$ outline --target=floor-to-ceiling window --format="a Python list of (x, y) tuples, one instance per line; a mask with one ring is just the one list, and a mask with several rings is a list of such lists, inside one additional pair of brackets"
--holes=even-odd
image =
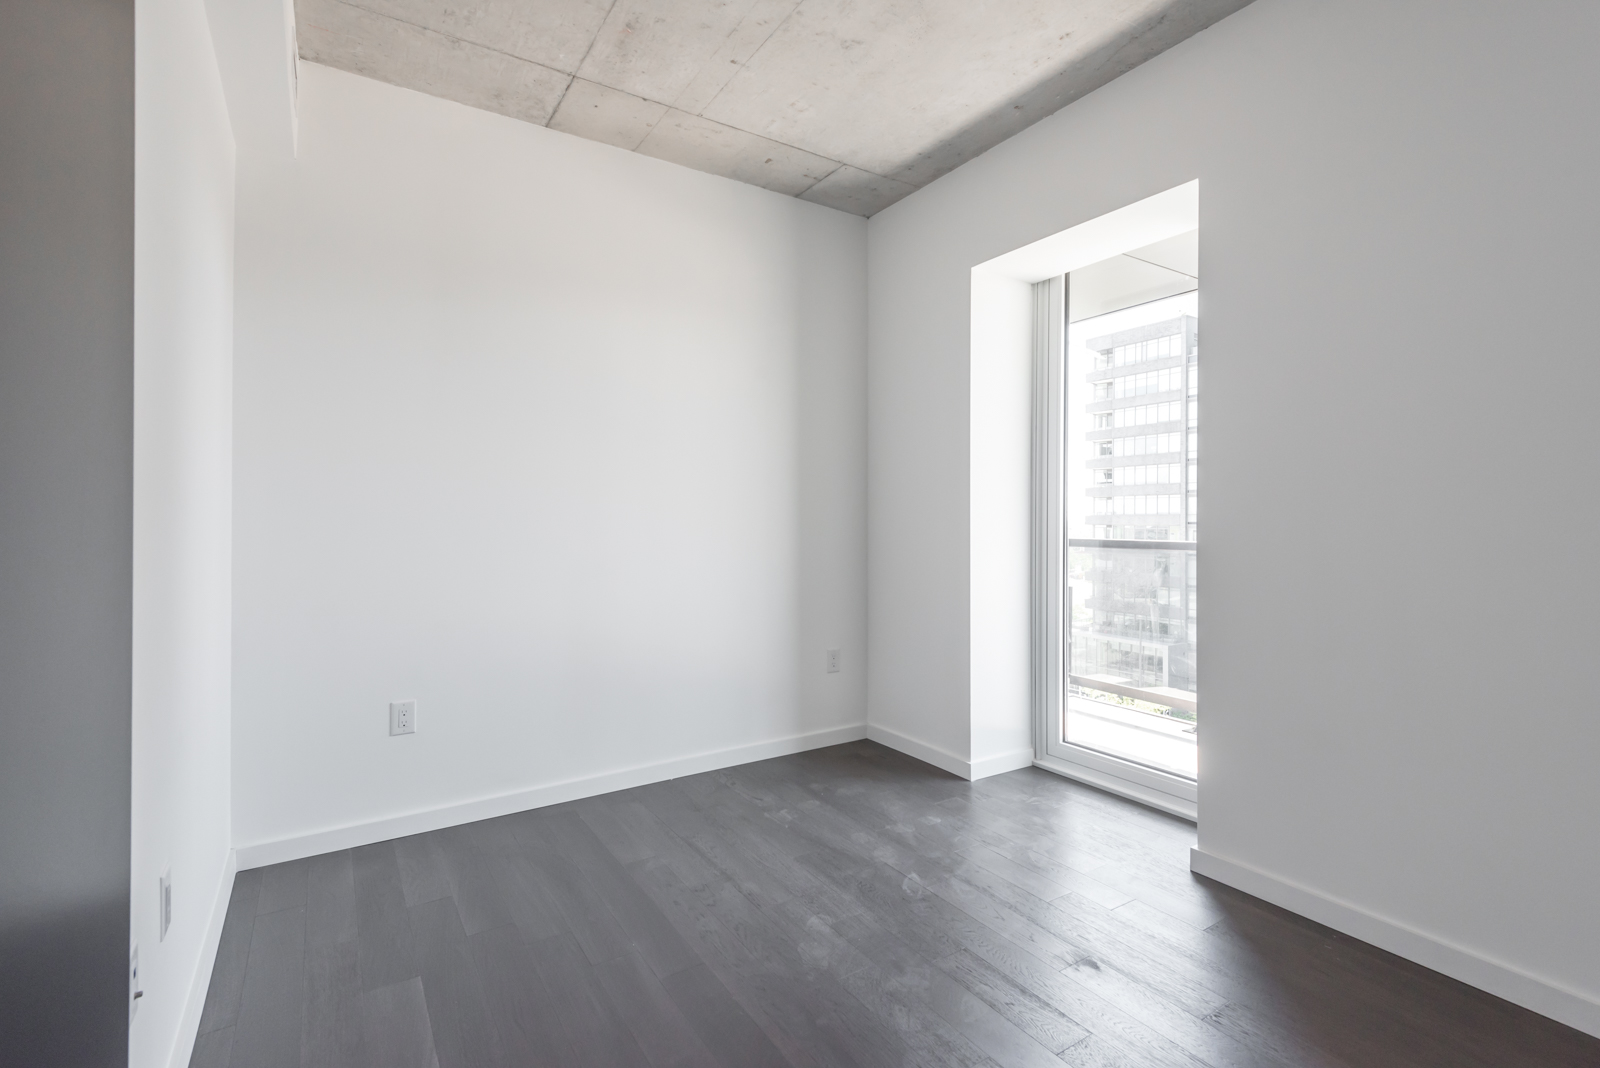
[(1195, 292), (1079, 320), (1068, 328), (1065, 419), (1066, 485), (1063, 497), (1067, 543), (1068, 686), (1063, 729), (1065, 741), (1191, 779), (1197, 772), (1197, 635), (1196, 558), (1198, 487), (1198, 318)]
[(1044, 728), (1046, 754), (1192, 801), (1198, 766), (1198, 680), (1199, 328), (1197, 234), (1193, 233), (1074, 272), (1062, 283), (1055, 353), (1061, 371), (1052, 381), (1060, 475), (1053, 497), (1059, 520), (1059, 646), (1058, 698), (1051, 705)]

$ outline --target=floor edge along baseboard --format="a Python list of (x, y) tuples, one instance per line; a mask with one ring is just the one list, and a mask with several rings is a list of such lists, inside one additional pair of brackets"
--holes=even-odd
[(504, 794), (237, 847), (237, 869), (244, 870), (380, 842), (648, 784), (867, 738), (865, 723), (831, 728), (558, 782)]
[(1517, 968), (1261, 870), (1195, 848), (1191, 850), (1191, 870), (1430, 969), (1600, 1039), (1600, 1001)]
[(237, 851), (230, 849), (225, 859), (207, 923), (206, 931), (190, 982), (169, 1060), (169, 1068), (186, 1068), (190, 1063), (197, 1038), (235, 879), (238, 868)]
[(964, 779), (972, 780), (972, 766), (969, 761), (938, 747), (886, 727), (869, 723), (866, 728), (866, 738)]

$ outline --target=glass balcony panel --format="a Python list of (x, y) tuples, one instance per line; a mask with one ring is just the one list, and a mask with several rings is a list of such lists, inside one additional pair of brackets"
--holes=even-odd
[(1071, 611), (1067, 697), (1061, 730), (1063, 741), (1191, 779), (1197, 774), (1197, 681), (1193, 602), (1197, 553), (1188, 549), (1072, 545), (1067, 553)]
[[(1198, 399), (1198, 296), (1192, 292), (1069, 323), (1065, 384), (1065, 525), (1068, 541), (1069, 626), (1068, 676), (1057, 742), (1094, 751), (1192, 780), (1197, 774), (1196, 578)], [(1181, 365), (1115, 376), (1111, 399), (1097, 399), (1097, 367), (1181, 357)], [(1105, 457), (1161, 455), (1163, 464), (1107, 463)], [(1181, 400), (1144, 399), (1154, 393), (1177, 394)]]

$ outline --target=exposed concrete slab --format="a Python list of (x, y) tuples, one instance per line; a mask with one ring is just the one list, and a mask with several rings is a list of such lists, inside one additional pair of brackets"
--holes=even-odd
[[(868, 216), (1245, 5), (1250, 0), (297, 0), (302, 57), (787, 193)], [(574, 71), (576, 98), (551, 119)]]
[[(355, 6), (521, 58), (570, 74), (576, 71), (606, 16), (611, 0), (448, 0), (355, 0)], [(296, 0), (297, 12), (304, 7), (303, 0)]]
[(550, 128), (631, 150), (636, 149), (668, 110), (667, 106), (577, 77), (569, 88), (549, 124)]
[(1065, 3), (1036, 0), (928, 0), (910, 5), (839, 0), (805, 0), (705, 109), (705, 116), (920, 187), (1136, 64), (1118, 62), (1119, 55), (1140, 62), (1176, 42), (1175, 27), (1211, 22), (1179, 14), (1242, 7), (1238, 0), (1120, 0), (1116, 2)]
[(858, 215), (870, 216), (914, 191), (916, 187), (847, 165), (843, 165), (800, 195), (802, 199)]
[(743, 65), (763, 46), (777, 28), (799, 5), (799, 0), (754, 0), (742, 20), (702, 66), (694, 79), (672, 103), (681, 110), (701, 115)]
[(558, 71), (335, 0), (298, 0), (296, 14), (301, 57), (354, 73), (541, 125), (548, 121), (571, 79)]
[(751, 8), (754, 0), (616, 0), (579, 71), (579, 76), (649, 99), (673, 104), (727, 40)]
[(797, 197), (838, 168), (838, 162), (671, 108), (637, 148), (641, 153)]

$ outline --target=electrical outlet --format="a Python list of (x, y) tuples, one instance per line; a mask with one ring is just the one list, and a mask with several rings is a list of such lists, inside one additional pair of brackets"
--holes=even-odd
[(841, 649), (828, 649), (826, 652), (826, 673), (837, 673), (841, 671)]
[(129, 1017), (131, 1021), (136, 1014), (138, 1006), (138, 1000), (143, 997), (139, 975), (139, 953), (137, 944), (133, 945), (130, 954), (129, 974), (130, 982)]
[(159, 889), (160, 933), (159, 940), (164, 941), (171, 924), (172, 916), (172, 886), (170, 866), (160, 875)]
[(415, 699), (393, 702), (389, 706), (389, 732), (391, 736), (413, 734), (416, 730), (417, 703)]

